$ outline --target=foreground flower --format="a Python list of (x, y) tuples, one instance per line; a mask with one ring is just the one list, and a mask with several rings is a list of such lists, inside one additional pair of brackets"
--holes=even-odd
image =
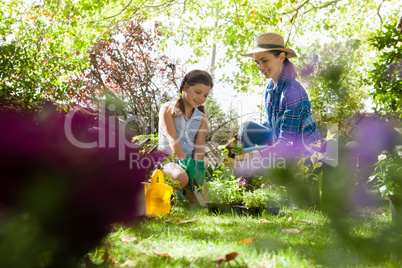
[(248, 187), (247, 180), (239, 179), (241, 180), (237, 183), (239, 184), (246, 188)]
[(378, 161), (381, 161), (386, 159), (388, 157), (384, 154), (380, 154), (379, 156), (378, 154)]
[[(49, 267), (76, 267), (79, 259), (95, 246), (100, 244), (102, 240), (110, 231), (111, 223), (130, 223), (137, 217), (141, 202), (139, 195), (144, 189), (140, 181), (145, 181), (148, 170), (137, 166), (130, 168), (129, 154), (138, 151), (131, 148), (125, 148), (125, 160), (119, 160), (119, 147), (89, 148), (81, 148), (74, 145), (69, 141), (65, 133), (65, 113), (54, 111), (39, 117), (35, 120), (35, 116), (28, 113), (21, 114), (6, 110), (0, 112), (0, 211), (1, 219), (0, 232), (2, 236), (0, 247), (7, 249), (0, 252), (3, 267), (32, 267), (32, 260), (39, 263), (46, 262)], [(99, 135), (87, 130), (98, 122), (92, 114), (77, 112), (71, 122), (71, 133), (83, 142), (95, 142)], [(125, 134), (116, 129), (112, 136), (107, 132), (107, 140), (112, 137), (117, 139)], [(108, 124), (107, 129), (111, 129)]]

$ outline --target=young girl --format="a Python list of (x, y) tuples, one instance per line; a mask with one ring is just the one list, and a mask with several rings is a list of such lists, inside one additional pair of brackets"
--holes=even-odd
[(185, 75), (180, 86), (180, 96), (176, 101), (165, 103), (162, 107), (159, 113), (159, 141), (158, 150), (168, 155), (178, 154), (175, 162), (168, 163), (162, 171), (174, 180), (179, 182), (180, 189), (185, 189), (187, 198), (191, 202), (195, 202), (193, 191), (195, 186), (200, 186), (204, 185), (204, 149), (207, 127), (207, 118), (205, 114), (203, 105), (207, 98), (213, 86), (212, 77), (207, 72), (199, 70), (193, 70)]

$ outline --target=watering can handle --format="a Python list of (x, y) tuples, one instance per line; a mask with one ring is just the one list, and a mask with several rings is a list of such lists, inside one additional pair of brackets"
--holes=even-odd
[(158, 169), (156, 170), (155, 170), (151, 178), (151, 186), (155, 184), (156, 182), (156, 177), (160, 178), (159, 179), (159, 183), (161, 184), (164, 184), (164, 176), (162, 171)]
[(146, 202), (145, 201), (146, 208), (146, 212), (147, 214), (151, 214), (151, 209), (150, 198), (151, 190), (150, 192), (148, 188), (148, 192), (147, 190), (145, 198)]

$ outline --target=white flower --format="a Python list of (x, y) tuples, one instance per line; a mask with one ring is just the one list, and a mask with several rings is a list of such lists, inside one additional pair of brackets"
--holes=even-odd
[(386, 189), (386, 186), (381, 186), (379, 189), (379, 190), (382, 194)]
[(378, 154), (378, 161), (381, 161), (386, 159), (388, 157), (384, 154), (380, 154), (379, 156)]
[(402, 157), (402, 150), (400, 151), (398, 151), (398, 156)]

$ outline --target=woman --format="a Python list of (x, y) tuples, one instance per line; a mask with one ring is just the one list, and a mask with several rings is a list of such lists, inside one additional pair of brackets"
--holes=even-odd
[(180, 96), (176, 101), (167, 103), (163, 105), (159, 113), (159, 141), (158, 150), (168, 155), (177, 154), (176, 162), (172, 162), (165, 165), (163, 172), (170, 176), (174, 180), (179, 182), (179, 189), (185, 189), (187, 198), (191, 202), (196, 202), (193, 194), (194, 186), (204, 186), (204, 149), (207, 126), (207, 119), (203, 105), (207, 98), (213, 86), (212, 77), (207, 72), (199, 70), (193, 70), (185, 75), (180, 87)]
[(299, 152), (308, 148), (309, 144), (322, 140), (311, 114), (311, 105), (306, 92), (302, 85), (295, 80), (297, 75), (294, 66), (288, 59), (297, 56), (293, 49), (285, 48), (283, 37), (275, 33), (269, 32), (256, 37), (254, 50), (242, 55), (253, 58), (262, 74), (269, 80), (266, 90), (265, 97), (265, 106), (267, 117), (267, 121), (262, 125), (252, 122), (245, 122), (241, 127), (239, 131), (238, 138), (245, 149), (245, 154), (236, 157), (235, 165), (241, 162), (242, 166), (236, 169), (243, 169), (245, 173), (258, 173), (258, 170), (263, 169), (263, 160), (269, 157), (282, 156), (287, 153)]

